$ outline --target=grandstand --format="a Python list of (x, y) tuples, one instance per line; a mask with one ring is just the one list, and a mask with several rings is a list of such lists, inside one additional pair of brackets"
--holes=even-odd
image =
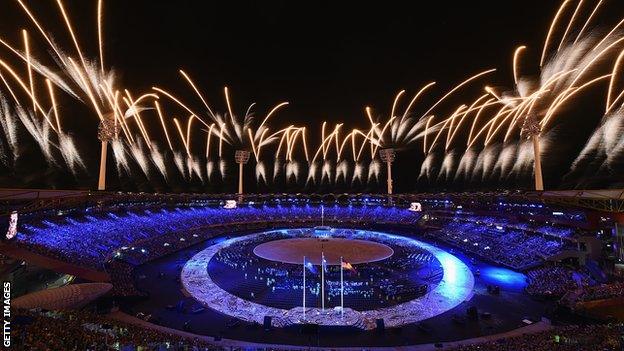
[[(217, 348), (227, 345), (253, 345), (259, 340), (272, 345), (308, 345), (308, 337), (302, 337), (296, 327), (300, 322), (290, 314), (301, 312), (302, 266), (269, 261), (254, 254), (254, 248), (263, 243), (292, 237), (343, 238), (361, 231), (377, 231), (428, 243), (466, 264), (475, 282), (465, 300), (421, 322), (398, 323), (387, 316), (384, 325), (398, 331), (379, 340), (375, 332), (324, 326), (317, 332), (324, 336), (321, 346), (338, 347), (394, 346), (407, 341), (411, 344), (452, 343), (486, 335), (509, 335), (525, 320), (536, 325), (535, 331), (545, 339), (558, 332), (559, 325), (577, 325), (579, 318), (611, 338), (615, 329), (598, 327), (601, 317), (591, 312), (596, 303), (612, 305), (624, 297), (618, 277), (618, 235), (611, 234), (620, 217), (598, 210), (595, 201), (590, 209), (569, 199), (561, 201), (562, 194), (503, 193), (398, 195), (393, 197), (372, 195), (265, 195), (234, 197), (228, 195), (97, 193), (6, 193), (3, 197), (5, 212), (19, 211), (18, 235), (0, 244), (8, 270), (19, 268), (12, 262), (21, 262), (77, 277), (59, 293), (46, 289), (23, 296), (28, 303), (17, 313), (29, 322), (19, 327), (20, 333), (32, 331), (51, 319), (84, 318), (85, 323), (71, 327), (87, 329), (92, 341), (107, 335), (122, 342), (155, 346), (163, 341), (162, 327), (179, 335), (163, 337), (171, 342)], [(340, 267), (328, 268), (322, 277), (318, 269), (306, 272), (306, 306), (318, 308), (320, 299), (327, 299), (327, 309), (340, 309), (343, 304), (353, 313), (380, 311), (405, 303), (443, 304), (449, 293), (426, 297), (451, 280), (445, 260), (421, 249), (412, 249), (392, 243), (393, 255), (378, 262), (356, 264), (342, 283)], [(237, 318), (235, 313), (228, 319), (188, 291), (184, 292), (180, 273), (193, 256), (219, 244), (221, 248), (207, 264), (207, 272), (222, 292), (251, 303), (290, 312), (289, 317), (274, 318), (272, 332), (256, 328), (265, 316), (259, 314), (257, 322)], [(105, 281), (102, 292), (77, 293), (81, 282)], [(129, 329), (150, 327), (150, 340), (127, 339)], [(141, 326), (119, 325), (110, 333), (102, 325), (130, 322)], [(33, 307), (74, 312), (33, 313)], [(375, 319), (364, 321), (360, 328), (376, 329)], [(226, 199), (238, 201), (235, 209), (224, 209)], [(420, 212), (409, 211), (412, 202), (423, 204)], [(473, 307), (478, 311), (476, 322), (466, 311)], [(543, 312), (564, 309), (566, 316)], [(447, 333), (440, 333), (446, 324), (455, 326)], [(240, 243), (231, 240), (245, 237), (256, 238)], [(560, 333), (567, 336), (572, 327), (566, 326)], [(504, 299), (509, 307), (502, 310), (499, 300)], [(112, 322), (121, 316), (126, 322)], [(472, 350), (455, 344), (458, 350)]]

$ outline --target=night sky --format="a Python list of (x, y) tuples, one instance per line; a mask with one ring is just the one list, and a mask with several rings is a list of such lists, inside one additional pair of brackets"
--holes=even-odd
[[(438, 86), (430, 96), (431, 102), (456, 83), (477, 72), (490, 68), (499, 70), (448, 104), (453, 108), (480, 95), (485, 83), (504, 89), (512, 86), (511, 60), (515, 47), (523, 44), (529, 47), (525, 59), (527, 71), (535, 71), (548, 25), (561, 2), (538, 0), (508, 1), (388, 1), (368, 3), (335, 1), (256, 1), (252, 2), (218, 1), (106, 0), (105, 5), (106, 64), (120, 73), (122, 83), (136, 94), (149, 91), (154, 84), (169, 89), (199, 108), (200, 104), (176, 71), (182, 68), (193, 76), (214, 109), (226, 112), (222, 89), (226, 84), (231, 90), (235, 110), (242, 114), (251, 102), (257, 102), (257, 112), (262, 114), (278, 102), (289, 101), (290, 105), (272, 121), (275, 128), (296, 124), (309, 126), (313, 132), (311, 143), (316, 145), (321, 122), (344, 122), (351, 128), (367, 128), (368, 124), (363, 109), (367, 104), (387, 116), (395, 93), (404, 88), (411, 94), (428, 82), (437, 80)], [(83, 49), (95, 58), (97, 54), (96, 1), (68, 1), (64, 2), (75, 23)], [(398, 184), (403, 191), (474, 187), (444, 184), (415, 184), (415, 178), (404, 174), (419, 171), (422, 154), (408, 151), (398, 166)], [(19, 29), (26, 27), (35, 32), (16, 2), (4, 1), (0, 5), (0, 35), (12, 42), (19, 42)], [(560, 163), (569, 165), (601, 117), (588, 118), (584, 116), (572, 119), (583, 129), (571, 128), (563, 131), (568, 144), (563, 147)], [(58, 28), (53, 37), (70, 50), (70, 44), (54, 1), (29, 1), (29, 5), (49, 28)], [(84, 187), (95, 178), (98, 152), (92, 138), (77, 137), (85, 151), (91, 174), (67, 186)], [(609, 23), (624, 9), (617, 1), (609, 1), (596, 24)], [(546, 175), (547, 184), (558, 187), (572, 187), (561, 180), (562, 170), (556, 169)], [(95, 133), (96, 123), (78, 122), (74, 126), (75, 133)], [(64, 186), (33, 177), (25, 186)], [(525, 187), (531, 183), (529, 178), (519, 183), (511, 182), (509, 187)], [(82, 115), (81, 109), (67, 106), (66, 111)], [(46, 50), (35, 49), (35, 56), (46, 57)], [(9, 53), (3, 50), (0, 55), (9, 58)]]
[[(478, 5), (455, 2), (408, 2), (388, 2), (361, 5), (356, 2), (305, 2), (294, 5), (287, 1), (236, 3), (228, 1), (177, 1), (175, 6), (169, 1), (132, 1), (109, 1), (109, 29), (107, 33), (114, 43), (109, 49), (110, 59), (116, 67), (123, 67), (124, 76), (139, 88), (149, 89), (154, 82), (181, 91), (186, 88), (179, 78), (177, 68), (183, 68), (193, 75), (219, 110), (225, 110), (221, 88), (225, 85), (229, 86), (239, 109), (243, 109), (252, 101), (259, 102), (259, 110), (286, 99), (292, 103), (275, 123), (289, 124), (290, 120), (305, 121), (339, 120), (366, 126), (363, 107), (369, 105), (388, 111), (396, 93), (403, 88), (413, 92), (429, 81), (439, 81), (439, 92), (475, 72), (492, 67), (501, 67), (500, 80), (508, 81), (508, 67), (514, 47), (521, 43), (533, 44), (539, 50), (545, 29), (557, 5), (544, 6), (544, 1), (516, 1), (514, 5), (501, 6), (499, 1), (482, 2)], [(124, 67), (137, 67), (136, 71)]]

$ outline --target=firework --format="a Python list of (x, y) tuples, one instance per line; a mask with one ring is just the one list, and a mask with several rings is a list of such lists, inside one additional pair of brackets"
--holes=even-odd
[[(547, 33), (541, 53), (538, 72), (525, 72), (523, 61), (525, 54), (530, 48), (524, 44), (516, 48), (512, 57), (513, 90), (501, 91), (490, 86), (485, 87), (485, 93), (468, 105), (462, 105), (451, 115), (437, 122), (431, 117), (427, 122), (423, 150), (428, 154), (443, 146), (446, 155), (454, 153), (454, 148), (464, 149), (455, 173), (455, 180), (460, 178), (488, 180), (496, 176), (502, 181), (513, 174), (526, 173), (534, 162), (536, 169), (536, 184), (541, 183), (541, 179), (538, 162), (544, 153), (541, 149), (549, 144), (551, 132), (556, 125), (556, 120), (565, 116), (565, 112), (586, 92), (608, 84), (608, 89), (605, 108), (609, 117), (610, 111), (618, 109), (624, 94), (617, 91), (618, 76), (624, 55), (619, 49), (624, 40), (619, 31), (624, 21), (619, 22), (604, 35), (597, 35), (595, 31), (588, 30), (603, 1), (599, 1), (585, 18), (580, 10), (584, 1), (564, 1), (556, 13)], [(606, 143), (601, 143), (602, 136), (594, 136), (579, 157), (585, 157)], [(427, 156), (421, 169), (421, 175), (431, 179), (428, 174), (434, 167), (431, 163), (433, 159)], [(443, 157), (439, 177), (448, 175), (451, 159)], [(605, 62), (611, 62), (613, 66), (612, 72), (604, 72)], [(526, 137), (532, 138), (534, 153), (525, 141)], [(540, 139), (545, 137), (549, 140), (543, 143)], [(438, 128), (437, 132), (429, 132), (434, 128)], [(597, 134), (603, 133), (600, 129)]]
[[(211, 182), (218, 171), (223, 179), (229, 176), (230, 157), (238, 151), (253, 155), (256, 181), (266, 183), (272, 170), (273, 183), (299, 184), (307, 167), (306, 185), (378, 183), (382, 165), (377, 155), (383, 154), (388, 178), (391, 172), (390, 154), (421, 145), (424, 154), (419, 179), (443, 182), (466, 180), (477, 182), (512, 179), (535, 171), (537, 185), (541, 157), (554, 149), (548, 146), (556, 142), (555, 129), (587, 93), (605, 89), (604, 113), (598, 127), (572, 165), (572, 172), (590, 162), (611, 170), (624, 154), (624, 141), (619, 137), (623, 130), (624, 96), (621, 71), (624, 65), (624, 19), (603, 31), (594, 30), (604, 1), (600, 0), (590, 8), (585, 0), (564, 0), (554, 15), (534, 66), (524, 62), (534, 48), (528, 45), (519, 45), (511, 55), (512, 82), (508, 88), (492, 85), (478, 86), (480, 93), (473, 96), (474, 86), (493, 75), (495, 68), (477, 72), (447, 90), (431, 103), (427, 103), (441, 83), (427, 82), (409, 96), (406, 90), (399, 90), (387, 110), (379, 111), (370, 106), (364, 108), (366, 127), (360, 130), (338, 122), (322, 122), (320, 138), (311, 144), (309, 127), (285, 123), (285, 128), (274, 128), (275, 117), (290, 103), (278, 102), (257, 118), (257, 105), (252, 103), (239, 110), (239, 103), (228, 87), (223, 88), (222, 113), (214, 108), (187, 70), (178, 71), (193, 99), (181, 99), (176, 93), (154, 85), (151, 93), (137, 94), (121, 86), (115, 70), (105, 60), (104, 0), (97, 0), (97, 52), (89, 53), (63, 1), (54, 0), (64, 29), (58, 35), (70, 43), (70, 48), (60, 47), (52, 33), (23, 0), (16, 0), (30, 22), (30, 29), (21, 30), (18, 44), (0, 38), (0, 44), (17, 62), (0, 60), (0, 77), (3, 93), (0, 97), (0, 160), (11, 168), (20, 157), (19, 128), (24, 128), (26, 139), (32, 139), (48, 164), (64, 168), (75, 175), (87, 169), (77, 142), (91, 137), (73, 130), (63, 118), (64, 106), (70, 99), (88, 106), (101, 145), (100, 170), (100, 189), (104, 187), (107, 148), (110, 143), (119, 175), (136, 176), (132, 170), (152, 181), (158, 173), (168, 183), (176, 169), (183, 181)], [(51, 57), (35, 57), (41, 44)], [(468, 97), (450, 106), (460, 93)], [(530, 66), (539, 67), (537, 71), (527, 71)]]

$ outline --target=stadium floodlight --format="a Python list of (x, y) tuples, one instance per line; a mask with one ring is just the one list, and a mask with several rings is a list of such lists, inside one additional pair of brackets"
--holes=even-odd
[(243, 168), (244, 164), (247, 164), (250, 158), (250, 152), (246, 150), (236, 150), (235, 155), (235, 160), (238, 165), (239, 163), (239, 177), (238, 190), (238, 194), (241, 195), (243, 194)]
[(379, 153), (381, 160), (386, 163), (387, 167), (387, 191), (389, 195), (392, 195), (393, 191), (392, 176), (391, 169), (391, 164), (395, 161), (396, 157), (396, 153), (394, 149), (390, 148), (380, 149)]
[(105, 190), (106, 186), (106, 175), (107, 153), (108, 144), (113, 141), (117, 137), (119, 130), (118, 124), (116, 122), (114, 114), (106, 115), (100, 122), (98, 130), (98, 138), (101, 143), (101, 150), (100, 163), (98, 185), (98, 190)]
[(535, 186), (535, 190), (540, 191), (544, 190), (542, 174), (541, 160), (540, 153), (540, 147), (539, 140), (540, 142), (541, 129), (540, 122), (536, 115), (532, 114), (525, 118), (521, 131), (522, 136), (527, 139), (531, 139), (533, 145), (534, 159), (534, 168)]

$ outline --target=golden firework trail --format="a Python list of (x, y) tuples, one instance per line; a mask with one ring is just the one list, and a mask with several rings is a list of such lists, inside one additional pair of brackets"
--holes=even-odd
[[(257, 163), (269, 152), (292, 163), (302, 155), (311, 166), (322, 157), (328, 168), (328, 174), (335, 160), (336, 177), (346, 177), (348, 161), (359, 163), (368, 148), (373, 162), (380, 148), (410, 149), (423, 138), (423, 153), (429, 154), (444, 147), (444, 175), (448, 177), (458, 147), (483, 148), (480, 159), (493, 159), (495, 147), (504, 146), (506, 164), (513, 150), (520, 150), (523, 142), (521, 133), (526, 121), (536, 119), (542, 135), (549, 133), (558, 118), (565, 118), (567, 110), (587, 93), (605, 87), (606, 95), (603, 119), (620, 112), (624, 97), (621, 71), (624, 67), (624, 19), (600, 32), (592, 30), (606, 1), (563, 0), (549, 25), (542, 47), (538, 51), (539, 71), (527, 72), (532, 65), (524, 65), (531, 49), (524, 44), (515, 48), (511, 62), (513, 81), (508, 92), (499, 85), (481, 85), (485, 92), (451, 103), (469, 88), (497, 70), (489, 69), (468, 76), (428, 105), (422, 102), (439, 84), (434, 81), (424, 84), (410, 97), (405, 89), (398, 90), (389, 108), (378, 115), (372, 107), (365, 106), (366, 127), (358, 129), (336, 122), (329, 128), (327, 122), (322, 122), (320, 143), (316, 149), (308, 147), (309, 128), (292, 125), (281, 129), (272, 127), (274, 117), (290, 103), (279, 102), (258, 118), (254, 115), (255, 103), (250, 103), (242, 115), (237, 114), (237, 100), (228, 87), (223, 88), (223, 113), (217, 113), (187, 69), (177, 71), (192, 97), (187, 100), (178, 93), (153, 85), (151, 93), (139, 94), (120, 86), (113, 69), (106, 62), (105, 0), (95, 2), (97, 40), (89, 51), (63, 0), (53, 1), (63, 24), (61, 33), (70, 44), (69, 51), (58, 45), (52, 33), (28, 6), (26, 0), (16, 0), (31, 24), (32, 33), (25, 29), (20, 30), (18, 44), (0, 38), (0, 45), (19, 60), (0, 59), (0, 80), (15, 103), (12, 110), (40, 146), (47, 159), (52, 158), (51, 150), (59, 150), (70, 168), (82, 163), (68, 134), (71, 128), (62, 115), (65, 94), (87, 105), (102, 129), (108, 129), (116, 158), (132, 155), (147, 176), (149, 159), (166, 176), (163, 152), (158, 147), (154, 133), (164, 134), (169, 153), (186, 156), (188, 162), (181, 167), (200, 175), (194, 153), (205, 142), (205, 159), (210, 159), (216, 148), (221, 159), (228, 150), (251, 150)], [(56, 64), (47, 66), (35, 55), (42, 44)], [(428, 168), (436, 157), (427, 157)], [(172, 118), (171, 111), (186, 119)], [(181, 145), (185, 152), (175, 151)]]

